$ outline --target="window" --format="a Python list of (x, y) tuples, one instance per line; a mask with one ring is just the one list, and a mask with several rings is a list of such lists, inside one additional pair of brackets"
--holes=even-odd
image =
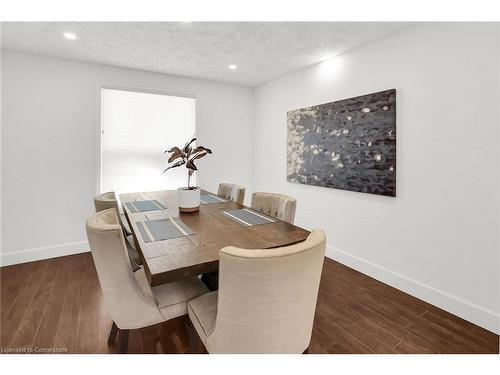
[(195, 134), (195, 98), (105, 88), (101, 90), (101, 192), (114, 191), (118, 194), (122, 193), (174, 189), (186, 185), (187, 174), (185, 168), (178, 168), (162, 173), (167, 166), (167, 157), (163, 152), (173, 146), (181, 146)]

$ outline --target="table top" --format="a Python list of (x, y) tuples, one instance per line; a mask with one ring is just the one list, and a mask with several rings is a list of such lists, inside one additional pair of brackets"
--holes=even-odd
[[(234, 246), (251, 249), (270, 249), (304, 241), (310, 232), (304, 229), (282, 221), (252, 226), (244, 226), (224, 216), (223, 211), (246, 208), (245, 206), (233, 201), (200, 205), (200, 211), (193, 213), (182, 213), (178, 210), (176, 190), (123, 194), (119, 195), (127, 220), (134, 235), (136, 246), (140, 254), (146, 275), (151, 286), (155, 286), (218, 270), (219, 250), (226, 246)], [(137, 223), (152, 220), (164, 219), (170, 217), (179, 217), (195, 234), (161, 241), (145, 242), (140, 234)], [(167, 209), (134, 213), (123, 203), (143, 200), (156, 200), (165, 205)], [(202, 194), (217, 195), (202, 190)]]

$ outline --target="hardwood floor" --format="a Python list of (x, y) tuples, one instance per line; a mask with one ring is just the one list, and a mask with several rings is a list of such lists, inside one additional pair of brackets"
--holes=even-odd
[[(498, 353), (499, 336), (490, 332), (334, 261), (325, 259), (312, 338), (309, 353)], [(1, 298), (0, 348), (3, 353), (16, 349), (21, 352), (104, 353), (117, 352), (116, 344), (108, 345), (107, 340), (112, 322), (106, 311), (93, 262), (90, 253), (81, 254), (0, 268)], [(130, 332), (129, 353), (183, 353), (187, 351), (188, 337), (184, 317), (166, 323)]]

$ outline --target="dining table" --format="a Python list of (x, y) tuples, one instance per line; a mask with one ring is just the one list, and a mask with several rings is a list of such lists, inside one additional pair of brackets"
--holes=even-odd
[[(120, 194), (119, 198), (122, 204), (126, 219), (134, 237), (135, 246), (139, 253), (148, 282), (152, 287), (218, 271), (219, 265), (219, 251), (226, 246), (232, 246), (248, 249), (267, 249), (272, 252), (274, 248), (290, 245), (304, 241), (311, 232), (289, 223), (275, 219), (239, 203), (219, 197), (215, 194), (205, 190), (201, 190), (201, 202), (199, 211), (187, 213), (180, 212), (177, 203), (177, 190), (157, 191)], [(238, 212), (260, 219), (257, 224), (236, 218)], [(174, 229), (178, 235), (165, 239)], [(159, 235), (152, 231), (159, 231)]]

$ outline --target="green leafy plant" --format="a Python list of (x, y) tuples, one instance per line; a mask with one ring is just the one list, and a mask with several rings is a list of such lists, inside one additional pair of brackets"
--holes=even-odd
[(178, 147), (173, 147), (168, 150), (164, 151), (164, 153), (170, 153), (168, 160), (169, 166), (162, 172), (164, 173), (168, 170), (174, 168), (179, 167), (183, 165), (188, 169), (188, 179), (187, 190), (193, 190), (197, 188), (190, 186), (190, 179), (194, 172), (198, 170), (194, 162), (194, 161), (203, 157), (208, 154), (212, 154), (211, 150), (207, 148), (202, 146), (198, 146), (194, 147), (193, 143), (198, 138), (193, 138), (181, 149)]

